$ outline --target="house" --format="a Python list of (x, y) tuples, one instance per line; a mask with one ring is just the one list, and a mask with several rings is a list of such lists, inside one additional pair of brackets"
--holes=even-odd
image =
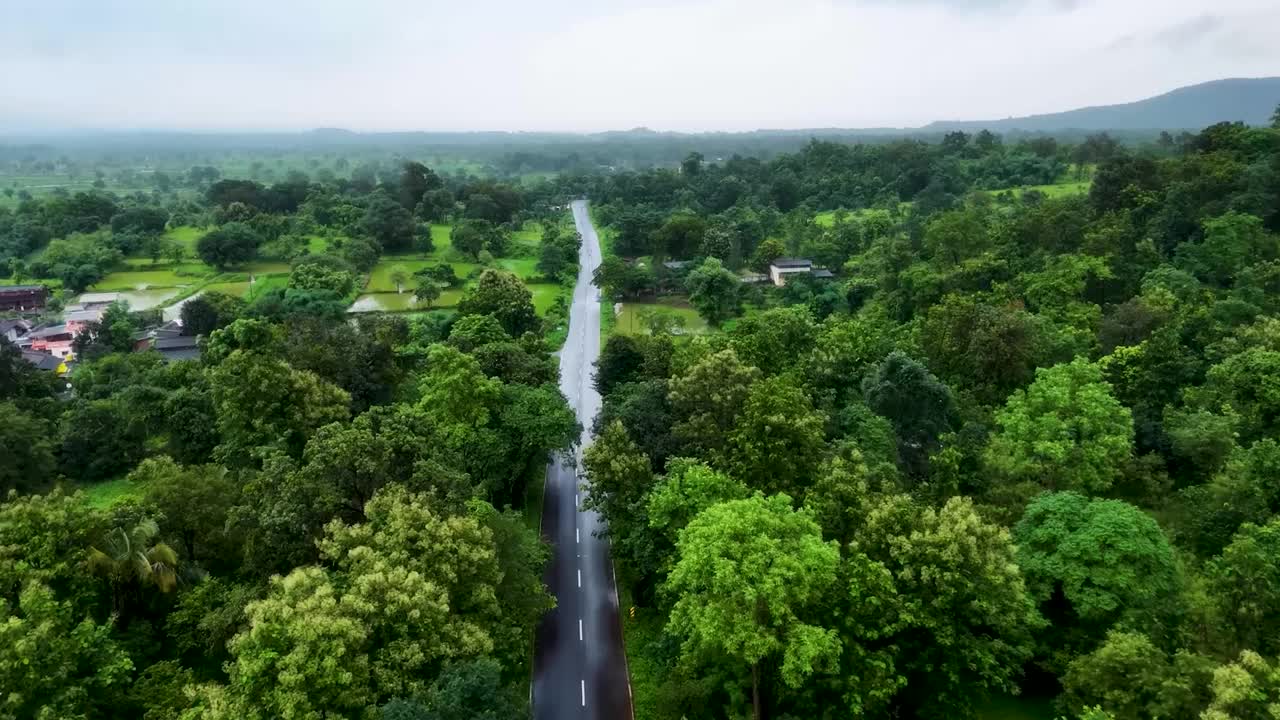
[(781, 287), (785, 285), (787, 275), (806, 274), (812, 271), (813, 265), (811, 260), (798, 258), (778, 258), (770, 264), (769, 272), (770, 278), (775, 286)]
[(134, 333), (132, 337), (135, 351), (142, 351), (152, 348), (157, 340), (175, 338), (182, 335), (182, 328), (180, 320), (171, 320), (156, 327)]
[(64, 360), (72, 354), (72, 345), (76, 332), (64, 324), (32, 330), (25, 338), (29, 343), (29, 350), (50, 354)]
[(67, 370), (66, 361), (47, 353), (30, 350), (22, 350), (22, 356), (26, 361), (40, 370), (54, 372), (61, 376), (66, 374)]
[(83, 331), (89, 324), (100, 321), (105, 312), (107, 305), (102, 305), (91, 308), (85, 308), (79, 305), (71, 305), (65, 310), (63, 317), (64, 323), (68, 329), (77, 334)]
[(31, 323), (25, 320), (19, 319), (0, 319), (0, 337), (4, 337), (15, 344), (31, 330)]
[(0, 312), (5, 311), (29, 312), (43, 310), (48, 298), (48, 290), (42, 285), (14, 285), (12, 286), (0, 286)]
[(122, 296), (117, 292), (99, 292), (95, 293), (83, 293), (77, 299), (76, 304), (87, 310), (99, 307), (104, 307), (120, 300)]
[(199, 337), (193, 336), (180, 336), (160, 338), (154, 340), (153, 348), (160, 353), (165, 362), (174, 362), (188, 360), (198, 360), (202, 357), (199, 345)]

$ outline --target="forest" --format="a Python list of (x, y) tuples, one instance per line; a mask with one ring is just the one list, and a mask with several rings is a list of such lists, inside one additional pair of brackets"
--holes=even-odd
[[(985, 718), (991, 698), (1042, 698), (1060, 718), (1252, 720), (1274, 716), (1280, 695), (1280, 163), (1280, 116), (1272, 129), (1227, 123), (1139, 144), (1109, 136), (1005, 138), (988, 132), (866, 143), (814, 138), (789, 151), (722, 157), (681, 148), (681, 161), (626, 169), (568, 162), (541, 177), (432, 169), (410, 155), (262, 172), (177, 159), (169, 188), (100, 186), (12, 197), (0, 209), (0, 276), (52, 291), (43, 323), (114, 274), (164, 267), (206, 283), (236, 273), (265, 278), (239, 293), (204, 287), (180, 306), (183, 334), (198, 338), (199, 359), (174, 362), (135, 345), (159, 314), (114, 303), (74, 339), (74, 366), (64, 377), (32, 365), (9, 338), (0, 341), (0, 673), (0, 718), (341, 718), (419, 720), (526, 717), (534, 628), (555, 602), (542, 583), (549, 550), (538, 533), (539, 488), (548, 459), (575, 446), (581, 429), (556, 383), (565, 301), (538, 302), (538, 289), (571, 286), (580, 246), (564, 204), (585, 196), (605, 241), (602, 305), (667, 298), (687, 303), (707, 325), (696, 332), (651, 315), (638, 333), (607, 326), (594, 381), (604, 400), (581, 465), (589, 506), (605, 517), (618, 577), (637, 718)], [(381, 277), (422, 303), (402, 312), (348, 313), (360, 292)], [(783, 258), (807, 258), (831, 273), (774, 284), (750, 281)]]
[[(1047, 142), (1001, 147), (998, 138), (952, 134), (936, 145), (847, 146), (818, 142), (769, 163), (737, 158), (721, 165), (690, 157), (682, 169), (584, 179), (618, 255), (653, 258), (647, 265), (607, 259), (597, 278), (618, 297), (683, 287), (715, 333), (613, 334), (604, 348), (595, 381), (605, 399), (584, 464), (638, 619), (628, 625), (637, 717), (966, 717), (981, 714), (991, 696), (1054, 698), (1053, 718), (1268, 718), (1280, 700), (1280, 494), (1276, 490), (1280, 307), (1280, 130), (1223, 124), (1147, 152), (1092, 138), (1085, 146), (1058, 148)], [(778, 290), (721, 281), (743, 265), (758, 271), (781, 255), (813, 258), (839, 271), (833, 281), (793, 278)], [(983, 189), (1041, 182), (1075, 160), (1091, 164), (1088, 190), (1077, 194), (993, 193)], [(665, 257), (694, 259), (693, 270), (671, 270)]]

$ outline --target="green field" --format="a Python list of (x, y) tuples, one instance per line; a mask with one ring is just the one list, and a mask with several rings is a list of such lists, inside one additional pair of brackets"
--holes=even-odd
[[(1091, 185), (1091, 180), (1075, 182), (1066, 182), (1046, 185), (1026, 186), (1010, 189), (1017, 197), (1031, 191), (1037, 191), (1049, 198), (1057, 198), (1089, 193)], [(1005, 191), (992, 191), (994, 195)]]
[(107, 509), (124, 501), (140, 499), (142, 494), (142, 487), (126, 478), (119, 478), (92, 484), (84, 485), (78, 488), (84, 492), (86, 505), (96, 509)]
[[(835, 218), (838, 211), (826, 211), (815, 214), (814, 218), (814, 223), (822, 227), (833, 227), (835, 223)], [(869, 213), (878, 211), (881, 208), (864, 208), (845, 212), (850, 219), (856, 219)], [(899, 213), (906, 213), (911, 207), (911, 202), (903, 202), (899, 204)]]
[(695, 310), (688, 306), (686, 298), (660, 298), (654, 302), (623, 302), (621, 312), (617, 314), (614, 326), (616, 332), (632, 335), (637, 334), (647, 334), (648, 330), (644, 319), (648, 313), (661, 314), (683, 319), (685, 333), (702, 333), (707, 331), (708, 326)]

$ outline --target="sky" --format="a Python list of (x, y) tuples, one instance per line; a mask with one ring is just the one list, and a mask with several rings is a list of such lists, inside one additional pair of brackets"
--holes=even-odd
[(1280, 2), (1269, 0), (175, 0), (0, 0), (0, 129), (32, 131), (75, 129), (284, 130), (337, 127), (366, 131), (409, 130), (603, 131), (647, 127), (658, 130), (696, 131), (839, 127), (915, 127), (935, 120), (992, 119), (1137, 100), (1189, 84), (1223, 78), (1280, 75)]

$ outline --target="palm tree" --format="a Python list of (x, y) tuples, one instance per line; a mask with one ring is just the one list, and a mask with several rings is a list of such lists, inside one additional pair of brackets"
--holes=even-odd
[(90, 549), (88, 563), (91, 572), (107, 579), (112, 588), (114, 610), (120, 615), (129, 590), (136, 586), (154, 586), (164, 593), (172, 591), (176, 587), (178, 559), (176, 552), (164, 542), (154, 542), (159, 533), (159, 528), (155, 520), (145, 519), (132, 528), (113, 527), (104, 537), (101, 543), (103, 550), (96, 547)]

